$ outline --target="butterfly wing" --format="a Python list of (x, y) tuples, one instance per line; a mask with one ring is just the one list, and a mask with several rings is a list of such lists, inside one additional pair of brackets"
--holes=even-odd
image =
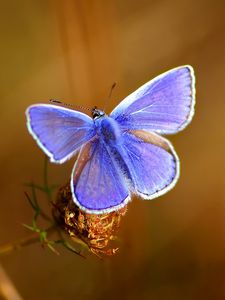
[(49, 156), (51, 161), (57, 163), (62, 163), (69, 159), (83, 144), (91, 139), (95, 135), (94, 122), (90, 117), (83, 113), (55, 105), (40, 104), (29, 106), (26, 112), (28, 129), (31, 134), (45, 153)]
[(71, 178), (71, 189), (74, 202), (83, 210), (89, 213), (93, 213), (100, 214), (116, 210), (126, 205), (130, 198), (127, 186), (124, 178), (113, 157), (111, 156), (106, 147), (99, 139), (90, 142), (83, 146), (73, 170)]
[(194, 113), (195, 93), (195, 80), (193, 68), (190, 66), (181, 66), (165, 73), (148, 82), (123, 100), (113, 111), (110, 116), (117, 120), (123, 129), (144, 130), (151, 131), (163, 134), (168, 134), (175, 133), (186, 127), (191, 120)]
[(179, 160), (174, 149), (169, 141), (154, 133), (149, 133), (145, 131), (138, 130), (136, 131), (128, 131), (124, 133), (124, 142), (122, 147), (122, 151), (120, 151), (127, 166), (133, 183), (134, 192), (145, 199), (152, 199), (165, 193), (171, 189), (175, 184), (179, 176)]

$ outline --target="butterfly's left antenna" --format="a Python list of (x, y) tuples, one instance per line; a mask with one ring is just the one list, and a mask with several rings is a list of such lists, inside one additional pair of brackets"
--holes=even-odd
[(52, 99), (48, 100), (53, 103), (60, 104), (66, 107), (77, 108), (83, 110), (93, 111), (92, 110), (86, 107), (81, 106), (77, 105), (67, 104), (69, 103), (64, 103), (58, 100)]
[[(118, 83), (114, 82), (111, 87), (110, 90), (107, 100), (110, 100), (111, 98), (112, 93), (114, 89), (117, 84)], [(107, 107), (109, 101), (106, 101), (104, 107), (103, 111), (105, 112), (106, 111), (106, 107)]]

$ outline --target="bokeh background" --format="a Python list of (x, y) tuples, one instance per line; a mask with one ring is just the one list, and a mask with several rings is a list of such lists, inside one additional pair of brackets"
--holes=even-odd
[[(0, 132), (1, 136), (0, 151), (0, 244), (13, 241), (30, 234), (20, 224), (31, 222), (32, 210), (25, 200), (23, 184), (31, 180), (41, 184), (43, 167), (43, 154), (26, 130), (24, 111), (28, 105), (39, 102), (46, 102), (52, 98), (91, 108), (94, 104), (103, 108), (111, 85), (116, 80), (118, 84), (108, 105), (108, 113), (123, 98), (148, 80), (169, 69), (184, 64), (191, 64), (195, 69), (197, 80), (197, 100), (196, 113), (192, 123), (185, 131), (170, 137), (181, 159), (181, 177), (175, 188), (166, 195), (153, 201), (133, 200), (122, 223), (120, 233), (121, 242), (119, 255), (99, 262), (94, 256), (85, 260), (63, 250), (60, 257), (42, 249), (38, 244), (0, 258), (1, 263), (13, 282), (23, 299), (55, 299), (149, 299), (153, 300), (170, 299), (225, 299), (225, 150), (225, 1), (198, 0), (122, 0), (83, 0), (16, 0), (10, 1), (0, 0), (0, 105)], [(73, 162), (69, 162), (64, 165), (50, 165), (50, 179), (52, 183), (65, 183), (69, 178)]]

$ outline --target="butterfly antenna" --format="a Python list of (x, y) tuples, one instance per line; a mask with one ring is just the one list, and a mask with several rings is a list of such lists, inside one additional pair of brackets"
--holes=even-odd
[[(107, 100), (110, 100), (111, 98), (112, 93), (114, 89), (117, 84), (118, 83), (114, 82), (111, 87), (110, 90)], [(110, 101), (106, 101), (104, 107), (103, 111), (105, 112), (108, 104), (109, 102)]]
[(52, 99), (48, 100), (53, 103), (59, 104), (65, 107), (70, 107), (75, 109), (75, 108), (83, 110), (93, 111), (92, 110), (86, 107), (81, 106), (79, 105), (75, 105), (64, 103), (58, 100)]

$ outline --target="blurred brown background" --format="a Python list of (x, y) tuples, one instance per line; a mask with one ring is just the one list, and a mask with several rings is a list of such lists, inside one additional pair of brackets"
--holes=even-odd
[[(149, 299), (153, 300), (170, 299), (225, 299), (225, 156), (225, 2), (205, 0), (138, 0), (111, 1), (97, 0), (84, 1), (78, 0), (21, 0), (7, 1), (1, 0), (0, 5), (0, 67), (1, 98), (0, 121), (1, 145), (0, 150), (0, 243), (16, 240), (29, 234), (20, 223), (30, 223), (32, 215), (31, 209), (25, 200), (23, 183), (32, 180), (41, 184), (43, 167), (43, 154), (26, 130), (24, 111), (32, 103), (45, 102), (52, 98), (88, 107), (95, 105), (103, 106), (110, 87), (115, 80), (119, 83), (108, 106), (108, 113), (123, 98), (148, 80), (169, 69), (184, 64), (191, 64), (195, 69), (197, 80), (197, 102), (196, 113), (192, 123), (186, 130), (175, 136), (169, 137), (174, 144), (181, 160), (182, 167), (180, 180), (175, 188), (165, 196), (149, 202), (136, 199), (130, 204), (128, 213), (123, 221), (120, 235), (122, 240), (119, 255), (101, 262), (93, 257), (85, 260), (65, 251), (58, 257), (36, 245), (27, 248), (0, 259), (3, 266), (24, 299), (55, 299)], [(51, 183), (63, 183), (69, 178), (73, 162), (62, 165), (50, 165)]]

